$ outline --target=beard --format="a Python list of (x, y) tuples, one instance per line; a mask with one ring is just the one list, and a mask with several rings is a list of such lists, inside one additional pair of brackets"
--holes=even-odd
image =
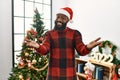
[(59, 21), (55, 21), (54, 31), (55, 30), (64, 30), (66, 27), (67, 23), (63, 23)]

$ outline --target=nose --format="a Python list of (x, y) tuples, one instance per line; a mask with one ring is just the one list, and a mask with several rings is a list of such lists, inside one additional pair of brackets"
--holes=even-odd
[(62, 22), (62, 18), (60, 17), (56, 19), (56, 21), (61, 22)]

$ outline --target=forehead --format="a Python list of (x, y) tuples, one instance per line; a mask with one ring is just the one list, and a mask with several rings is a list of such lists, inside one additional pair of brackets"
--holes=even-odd
[(67, 16), (61, 13), (55, 14), (58, 16), (69, 18)]

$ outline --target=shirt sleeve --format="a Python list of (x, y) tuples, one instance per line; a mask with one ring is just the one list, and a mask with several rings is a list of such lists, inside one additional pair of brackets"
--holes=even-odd
[(79, 55), (80, 54), (82, 56), (89, 54), (91, 50), (88, 50), (87, 46), (83, 43), (82, 38), (82, 36), (80, 32), (76, 30), (75, 33), (74, 37), (75, 41), (75, 48)]
[(41, 44), (40, 45), (38, 49), (35, 50), (40, 54), (47, 55), (45, 54), (49, 53), (50, 47), (50, 37), (49, 32), (46, 32), (45, 34), (43, 43)]

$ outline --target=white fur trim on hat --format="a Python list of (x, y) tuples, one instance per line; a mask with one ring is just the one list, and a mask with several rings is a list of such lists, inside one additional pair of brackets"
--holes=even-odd
[(70, 20), (70, 14), (65, 10), (61, 9), (56, 13), (59, 14), (63, 14), (66, 15)]

